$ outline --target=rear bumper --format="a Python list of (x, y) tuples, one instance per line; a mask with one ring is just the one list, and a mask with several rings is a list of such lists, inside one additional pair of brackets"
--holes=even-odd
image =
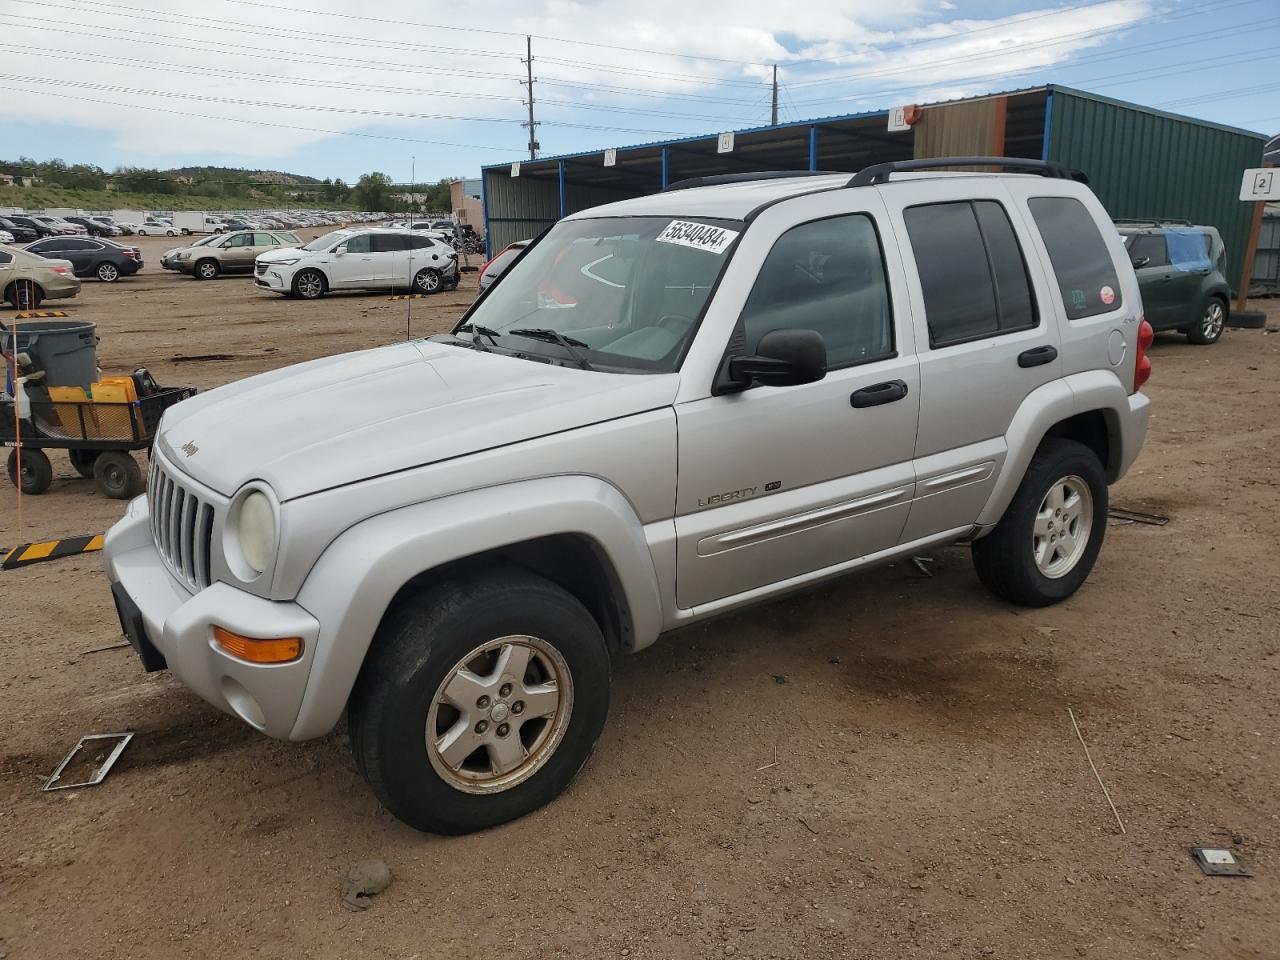
[(1150, 400), (1144, 393), (1138, 392), (1128, 396), (1127, 410), (1121, 410), (1118, 436), (1112, 440), (1119, 443), (1119, 454), (1114, 465), (1113, 475), (1107, 478), (1112, 482), (1119, 480), (1129, 469), (1137, 458), (1144, 444), (1148, 429), (1150, 413)]
[(74, 277), (65, 277), (58, 274), (58, 279), (40, 283), (44, 290), (45, 299), (57, 299), (76, 297), (81, 289), (81, 281)]
[[(319, 633), (319, 622), (296, 603), (268, 601), (219, 582), (193, 595), (171, 576), (152, 543), (146, 497), (130, 502), (126, 516), (107, 532), (103, 551), (104, 563), (120, 609), (129, 607), (118, 595), (121, 591), (136, 608), (145, 637), (174, 675), (204, 700), (273, 737), (287, 739), (300, 711)], [(270, 637), (301, 636), (304, 650), (299, 660), (284, 664), (253, 664), (231, 656), (214, 643), (212, 633), (214, 624), (245, 636)]]

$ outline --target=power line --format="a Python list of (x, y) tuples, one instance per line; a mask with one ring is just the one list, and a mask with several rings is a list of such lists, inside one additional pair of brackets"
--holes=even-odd
[[(1128, 30), (1152, 17), (1145, 17), (1122, 24), (1063, 35), (1047, 40), (1003, 45), (995, 50), (932, 61), (927, 64), (912, 63), (897, 67), (886, 68), (811, 80), (793, 81), (793, 88), (816, 86), (853, 80), (863, 80), (896, 74), (977, 61), (1060, 45), (1078, 40), (1091, 39)], [(1231, 0), (1209, 7), (1201, 7), (1170, 16), (1165, 20), (1175, 20), (1255, 2), (1259, 0)]]
[[(441, 120), (460, 122), (497, 123), (522, 123), (518, 119), (506, 117), (481, 117), (380, 110), (324, 105), (286, 103), (214, 96), (73, 80), (64, 78), (36, 77), (0, 73), (0, 79), (27, 83), (48, 84), (107, 92), (163, 97), (214, 103), (293, 110), (302, 110), (396, 119)], [(606, 126), (555, 121), (539, 121), (543, 124), (568, 128), (609, 132), (667, 135), (680, 135), (681, 131)]]
[(511, 148), (506, 146), (471, 144), (351, 131), (336, 130), (284, 124), (273, 121), (262, 121), (244, 118), (200, 114), (137, 103), (112, 101), (77, 96), (64, 93), (0, 85), (0, 89), (21, 93), (52, 97), (127, 109), (135, 109), (190, 118), (229, 122), (323, 134), (412, 143), (491, 151), (501, 151), (509, 155)]
[[(106, 66), (144, 66), (148, 69), (197, 76), (207, 75), (257, 83), (285, 84), (348, 91), (381, 93), (410, 96), (430, 96), (454, 99), (524, 103), (519, 95), (509, 95), (424, 88), (413, 88), (250, 72), (203, 65), (190, 65), (46, 47), (36, 50), (17, 44), (0, 43), (0, 49), (7, 49), (20, 56), (45, 57), (51, 53), (59, 54), (58, 60)], [(744, 118), (679, 113), (618, 105), (585, 103), (581, 101), (539, 97), (540, 103), (588, 111), (656, 116), (714, 122), (728, 120), (747, 122)]]

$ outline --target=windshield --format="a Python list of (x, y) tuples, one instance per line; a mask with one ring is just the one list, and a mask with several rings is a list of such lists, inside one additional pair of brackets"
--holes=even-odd
[(563, 221), (524, 253), (465, 319), (474, 331), (482, 327), (498, 336), (500, 348), (563, 357), (562, 347), (545, 337), (534, 340), (509, 331), (550, 329), (579, 344), (592, 366), (650, 372), (671, 372), (678, 367), (713, 288), (730, 257), (733, 243), (744, 227), (740, 221), (703, 219), (681, 220), (666, 217), (623, 217)]
[(318, 237), (301, 248), (308, 251), (319, 251), (328, 249), (330, 246), (349, 236), (348, 232), (342, 231), (333, 231)]

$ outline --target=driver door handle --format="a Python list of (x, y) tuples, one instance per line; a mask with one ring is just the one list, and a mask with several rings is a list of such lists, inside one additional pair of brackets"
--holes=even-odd
[(896, 401), (905, 398), (908, 393), (908, 386), (903, 380), (893, 380), (860, 389), (850, 395), (850, 405), (855, 408), (864, 408)]

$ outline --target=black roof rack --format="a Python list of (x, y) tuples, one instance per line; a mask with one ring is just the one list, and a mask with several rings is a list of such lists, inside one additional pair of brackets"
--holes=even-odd
[(1147, 225), (1156, 226), (1169, 225), (1194, 226), (1190, 220), (1177, 218), (1164, 218), (1156, 217), (1154, 218), (1113, 218), (1113, 223), (1120, 225)]
[(679, 180), (664, 187), (663, 192), (675, 190), (696, 188), (717, 185), (768, 180), (838, 175), (839, 172), (803, 170), (805, 171), (765, 171), (703, 176)]
[(872, 165), (861, 170), (850, 179), (847, 186), (854, 187), (873, 185), (887, 182), (893, 173), (936, 169), (946, 167), (973, 167), (996, 166), (1019, 172), (1035, 173), (1050, 178), (1068, 179), (1087, 184), (1089, 179), (1081, 172), (1044, 161), (1020, 158), (967, 156), (893, 161)]

